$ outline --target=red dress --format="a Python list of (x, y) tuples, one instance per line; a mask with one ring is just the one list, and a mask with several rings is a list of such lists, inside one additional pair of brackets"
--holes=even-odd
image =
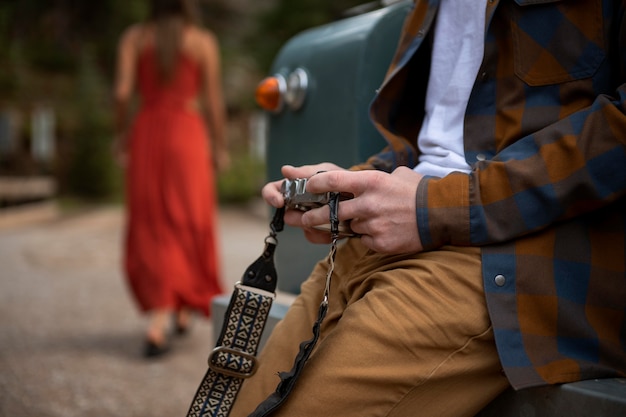
[(129, 162), (127, 172), (127, 229), (124, 265), (130, 288), (142, 311), (188, 307), (209, 315), (211, 298), (222, 292), (219, 276), (215, 187), (208, 133), (201, 115), (189, 106), (197, 95), (202, 82), (199, 65), (187, 56), (180, 55), (172, 81), (163, 85), (158, 78), (154, 49), (148, 49), (139, 55), (138, 74), (138, 87), (142, 104), (131, 129), (129, 140)]

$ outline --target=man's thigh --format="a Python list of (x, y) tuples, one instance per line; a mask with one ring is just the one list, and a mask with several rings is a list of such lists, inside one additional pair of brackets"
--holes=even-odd
[[(338, 250), (331, 286), (329, 311), (322, 327), (321, 337), (292, 394), (275, 416), (364, 416), (414, 416), (416, 405), (422, 415), (445, 415), (442, 410), (447, 408), (455, 416), (463, 415), (462, 411), (451, 406), (452, 397), (457, 403), (465, 391), (471, 400), (462, 399), (463, 407), (471, 416), (508, 385), (502, 376), (484, 298), (478, 249), (449, 247), (436, 251), (408, 256), (391, 256), (372, 253), (354, 239)], [(321, 262), (302, 288), (302, 292), (284, 319), (275, 329), (260, 358), (261, 365), (256, 375), (245, 383), (232, 415), (245, 416), (276, 388), (278, 381), (277, 372), (290, 370), (300, 341), (309, 339), (323, 291), (327, 265)]]

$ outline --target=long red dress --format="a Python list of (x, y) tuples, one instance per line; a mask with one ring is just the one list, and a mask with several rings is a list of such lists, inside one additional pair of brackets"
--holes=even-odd
[(129, 163), (126, 177), (128, 217), (125, 258), (125, 268), (130, 288), (141, 310), (191, 308), (210, 315), (210, 299), (223, 291), (218, 277), (220, 271), (217, 235), (215, 187), (208, 133), (202, 117), (189, 105), (201, 87), (201, 75), (199, 65), (190, 58), (181, 54), (172, 80), (164, 85), (158, 78), (155, 50), (149, 48), (140, 54), (138, 66), (138, 87), (141, 98), (141, 106), (132, 126), (129, 139)]

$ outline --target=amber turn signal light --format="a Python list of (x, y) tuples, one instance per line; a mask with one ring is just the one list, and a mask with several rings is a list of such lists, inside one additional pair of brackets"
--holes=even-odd
[(258, 105), (265, 110), (277, 113), (281, 111), (284, 103), (284, 97), (287, 87), (285, 78), (281, 74), (276, 74), (262, 80), (257, 87), (255, 93), (255, 97)]

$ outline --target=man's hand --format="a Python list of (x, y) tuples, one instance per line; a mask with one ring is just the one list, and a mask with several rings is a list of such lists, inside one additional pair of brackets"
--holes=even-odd
[[(303, 228), (306, 239), (313, 243), (330, 243), (330, 233), (315, 229), (311, 226), (305, 226), (302, 222), (303, 211), (297, 210), (287, 210), (284, 219), (286, 224), (290, 226)], [(323, 164), (308, 165), (297, 167), (286, 165), (281, 168), (281, 172), (284, 177), (292, 180), (298, 178), (309, 178), (321, 171), (344, 170), (333, 163), (321, 163)], [(284, 199), (281, 190), (283, 179), (266, 184), (262, 191), (262, 196), (267, 203), (278, 208), (284, 206)], [(320, 224), (328, 224), (329, 220), (329, 213), (327, 208), (326, 220)]]
[[(351, 171), (343, 170), (333, 164), (321, 164), (296, 168), (289, 166), (283, 167), (282, 173), (288, 178), (308, 178), (307, 191), (317, 193), (337, 191), (354, 194), (354, 199), (342, 201), (339, 205), (339, 220), (351, 220), (350, 228), (356, 233), (360, 234), (363, 242), (368, 248), (380, 253), (408, 253), (422, 251), (422, 247), (417, 228), (415, 195), (417, 187), (423, 176), (406, 167), (400, 167), (390, 174), (379, 171)], [(302, 227), (308, 240), (315, 243), (328, 243), (330, 238), (327, 232), (320, 232), (312, 227), (329, 223), (329, 209), (327, 205), (304, 213), (294, 210), (289, 210), (285, 217), (285, 222), (292, 226)], [(284, 204), (280, 190), (281, 180), (267, 185), (263, 191), (264, 198), (275, 207), (280, 207)]]

